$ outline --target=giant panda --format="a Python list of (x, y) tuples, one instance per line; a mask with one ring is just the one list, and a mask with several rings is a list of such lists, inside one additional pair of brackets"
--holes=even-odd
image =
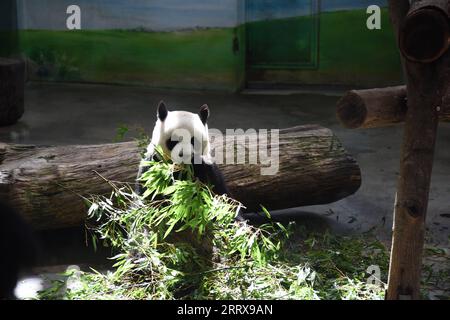
[[(202, 106), (197, 114), (184, 111), (169, 111), (165, 103), (162, 100), (157, 107), (157, 120), (153, 130), (151, 141), (147, 148), (145, 155), (139, 167), (136, 185), (136, 193), (142, 196), (144, 188), (139, 181), (140, 177), (149, 169), (145, 166), (145, 162), (159, 160), (158, 155), (155, 150), (157, 146), (163, 150), (163, 155), (175, 162), (192, 163), (194, 176), (204, 183), (209, 184), (213, 187), (212, 191), (218, 195), (231, 195), (220, 170), (216, 164), (212, 161), (207, 123), (210, 115), (209, 107), (206, 104)], [(238, 212), (237, 220), (243, 221), (241, 209)], [(174, 160), (175, 155), (178, 161)]]

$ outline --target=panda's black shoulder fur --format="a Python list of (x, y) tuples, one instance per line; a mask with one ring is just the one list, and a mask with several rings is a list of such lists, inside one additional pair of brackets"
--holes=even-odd
[[(220, 195), (226, 195), (232, 198), (232, 195), (229, 190), (223, 176), (221, 171), (215, 163), (209, 164), (204, 162), (201, 164), (193, 164), (194, 176), (204, 183), (212, 186), (212, 190), (215, 194)], [(239, 206), (237, 215), (235, 219), (238, 221), (245, 221), (244, 214), (244, 209), (240, 206)]]
[(218, 195), (230, 195), (230, 193), (222, 175), (221, 171), (215, 163), (209, 164), (203, 162), (202, 164), (193, 164), (194, 176), (199, 179), (203, 183), (211, 185), (213, 188), (213, 192)]
[[(135, 190), (136, 194), (141, 195), (143, 195), (144, 191), (145, 191), (143, 186), (141, 182), (140, 183), (140, 179), (144, 173), (148, 171), (149, 167), (141, 164), (140, 163), (138, 172), (135, 186)], [(150, 156), (147, 156), (143, 158), (143, 161), (147, 162), (150, 161), (157, 161), (155, 154)]]

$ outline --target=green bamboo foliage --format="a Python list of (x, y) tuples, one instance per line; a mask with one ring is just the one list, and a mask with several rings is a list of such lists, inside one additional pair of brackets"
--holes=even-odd
[(66, 274), (72, 286), (60, 282), (50, 289), (41, 292), (40, 298), (45, 299), (63, 298), (68, 299), (351, 299), (382, 298), (384, 287), (369, 285), (365, 282), (367, 266), (376, 263), (387, 269), (387, 255), (378, 243), (351, 238), (337, 239), (330, 235), (312, 235), (291, 223), (287, 226), (271, 221), (269, 212), (262, 207), (270, 222), (257, 226), (235, 221), (239, 203), (227, 197), (213, 194), (210, 187), (195, 179), (190, 166), (181, 166), (165, 161), (147, 163), (151, 167), (141, 178), (147, 189), (142, 198), (135, 194), (129, 186), (110, 183), (114, 190), (109, 197), (94, 197), (89, 208), (89, 227), (95, 243), (110, 246), (115, 255), (111, 259), (115, 262), (113, 270), (102, 272), (97, 271)]

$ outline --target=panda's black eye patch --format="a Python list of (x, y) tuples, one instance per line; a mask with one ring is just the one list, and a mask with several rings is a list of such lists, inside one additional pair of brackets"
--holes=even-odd
[(166, 142), (166, 147), (167, 145), (168, 150), (172, 151), (178, 143), (180, 141), (173, 141), (170, 139), (169, 138)]

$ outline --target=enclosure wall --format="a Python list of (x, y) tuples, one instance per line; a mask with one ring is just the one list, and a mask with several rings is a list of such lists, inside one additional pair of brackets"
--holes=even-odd
[[(363, 86), (388, 84), (401, 82), (401, 69), (386, 11), (382, 12), (382, 30), (370, 30), (366, 29), (366, 9), (370, 4), (386, 5), (386, 0), (309, 0), (283, 1), (282, 9), (278, 8), (279, 0), (261, 0), (261, 8), (270, 11), (269, 18), (258, 22), (272, 26), (283, 23), (285, 33), (292, 32), (290, 23), (307, 15), (302, 9), (316, 2), (320, 6), (315, 18), (319, 21), (316, 65), (312, 68), (254, 70), (247, 64), (246, 29), (253, 21), (247, 21), (246, 8), (249, 0), (137, 0), (133, 1), (119, 0), (45, 0), (35, 1), (17, 0), (20, 35), (20, 49), (27, 59), (31, 79), (63, 81), (133, 84), (164, 88), (205, 89), (235, 91), (245, 86), (245, 78), (271, 82), (290, 82), (298, 84), (342, 84)], [(81, 10), (81, 30), (67, 30), (66, 21), (70, 15), (66, 13), (68, 6), (77, 4)], [(289, 3), (297, 6), (297, 10), (290, 10)], [(288, 45), (281, 50), (291, 50)]]

